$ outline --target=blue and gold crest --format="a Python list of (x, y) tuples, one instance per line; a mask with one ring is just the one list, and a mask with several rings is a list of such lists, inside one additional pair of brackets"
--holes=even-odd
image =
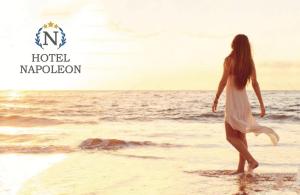
[[(58, 49), (59, 49), (66, 44), (66, 36), (62, 28), (56, 24), (51, 21), (39, 28), (36, 34), (35, 39), (35, 44), (44, 49), (46, 45), (47, 47), (49, 44), (49, 43), (53, 45)], [(43, 40), (41, 40), (41, 38), (42, 36)]]

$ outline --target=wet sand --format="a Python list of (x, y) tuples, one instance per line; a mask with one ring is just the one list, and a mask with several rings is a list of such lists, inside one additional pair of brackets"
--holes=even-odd
[(170, 159), (159, 159), (137, 155), (129, 157), (113, 150), (101, 154), (93, 153), (69, 154), (65, 160), (53, 164), (50, 168), (26, 181), (20, 190), (18, 194), (105, 194), (109, 195), (114, 194), (157, 194), (172, 195), (195, 194), (257, 194), (258, 192), (262, 194), (294, 194), (299, 193), (300, 185), (296, 180), (296, 173), (257, 172), (254, 176), (245, 176), (229, 175), (233, 170), (204, 170), (205, 164), (201, 165), (203, 169), (193, 170), (189, 170), (183, 162), (174, 161)]
[(269, 194), (278, 194), (282, 193), (287, 194), (294, 194), (300, 192), (300, 184), (297, 180), (297, 173), (266, 173), (260, 172), (250, 175), (246, 173), (237, 175), (232, 175), (233, 170), (199, 170), (197, 171), (188, 171), (185, 173), (194, 174), (204, 178), (203, 180), (215, 182), (216, 179), (219, 179), (227, 183), (231, 182), (233, 186), (236, 186), (236, 192), (229, 192), (232, 194), (254, 194), (258, 192)]

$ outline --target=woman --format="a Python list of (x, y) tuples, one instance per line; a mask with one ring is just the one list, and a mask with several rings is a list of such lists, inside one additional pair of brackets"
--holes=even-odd
[(225, 58), (223, 75), (218, 87), (218, 89), (212, 107), (212, 111), (216, 112), (219, 97), (226, 85), (225, 121), (226, 137), (228, 141), (239, 151), (239, 162), (237, 170), (234, 174), (244, 173), (245, 162), (248, 161), (248, 171), (252, 172), (253, 169), (257, 168), (259, 164), (255, 158), (250, 153), (247, 148), (246, 133), (252, 132), (256, 134), (265, 133), (270, 137), (275, 146), (279, 140), (279, 136), (271, 129), (267, 127), (258, 125), (251, 113), (251, 107), (249, 103), (246, 91), (246, 85), (251, 79), (252, 86), (259, 101), (261, 111), (260, 115), (262, 118), (265, 114), (265, 109), (256, 75), (255, 65), (252, 58), (249, 40), (246, 35), (240, 34), (234, 38), (231, 47), (232, 47), (232, 51), (229, 56)]

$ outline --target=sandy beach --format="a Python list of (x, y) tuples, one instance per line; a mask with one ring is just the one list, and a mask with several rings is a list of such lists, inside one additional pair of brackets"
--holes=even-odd
[[(300, 127), (296, 125), (272, 124), (278, 131), (282, 138), (281, 143), (275, 147), (271, 145), (268, 137), (263, 135), (256, 137), (252, 134), (248, 136), (251, 150), (260, 161), (260, 166), (253, 177), (245, 176), (230, 176), (230, 170), (235, 170), (237, 163), (237, 156), (233, 148), (226, 142), (222, 123), (211, 124), (203, 123), (182, 123), (159, 121), (155, 123), (149, 122), (130, 122), (122, 123), (110, 122), (99, 125), (61, 125), (49, 127), (27, 128), (21, 128), (16, 131), (32, 135), (29, 140), (22, 141), (24, 150), (12, 149), (8, 152), (0, 154), (1, 175), (0, 179), (1, 193), (8, 194), (132, 194), (165, 194), (169, 195), (200, 194), (299, 194), (299, 178), (298, 173), (299, 151), (297, 145), (299, 135), (292, 129)], [(105, 145), (100, 145), (94, 149), (79, 149), (79, 144), (87, 138), (98, 138), (107, 139)], [(72, 151), (54, 150), (50, 152), (42, 145), (53, 145), (59, 146), (68, 145)], [(40, 143), (40, 148), (35, 150), (25, 145), (33, 142)], [(61, 136), (51, 141), (37, 142), (45, 135), (49, 136), (53, 138)], [(109, 149), (102, 146), (110, 144), (109, 139), (123, 140), (125, 142), (115, 142)], [(6, 128), (1, 126), (2, 142), (2, 147), (5, 142), (3, 135)], [(138, 140), (141, 144), (135, 145), (125, 143)]]

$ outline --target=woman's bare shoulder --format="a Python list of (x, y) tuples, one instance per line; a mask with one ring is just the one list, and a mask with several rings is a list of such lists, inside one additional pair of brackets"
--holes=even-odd
[(233, 59), (231, 55), (230, 55), (226, 57), (225, 60), (227, 62), (230, 64), (231, 63)]
[(227, 56), (224, 61), (224, 68), (230, 69), (231, 63), (232, 65), (232, 60), (231, 56)]

